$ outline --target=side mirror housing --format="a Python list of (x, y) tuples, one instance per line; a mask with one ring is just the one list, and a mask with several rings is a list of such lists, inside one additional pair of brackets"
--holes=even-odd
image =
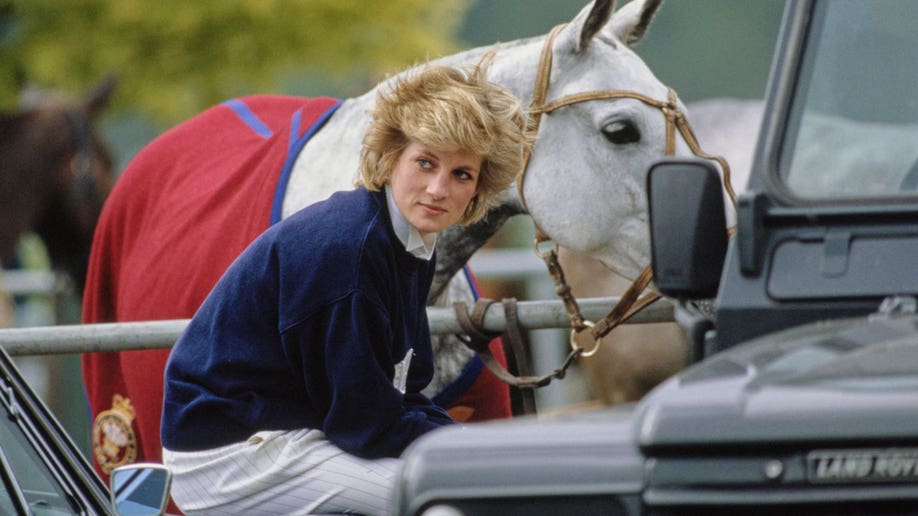
[(655, 288), (664, 295), (678, 299), (712, 298), (716, 296), (723, 267), (728, 242), (720, 176), (711, 162), (695, 159), (666, 159), (655, 164), (649, 169), (647, 180), (652, 266)]
[(112, 503), (116, 513), (120, 516), (158, 516), (164, 514), (168, 503), (171, 484), (172, 474), (170, 470), (161, 464), (136, 463), (117, 467), (112, 472), (110, 479), (110, 484)]

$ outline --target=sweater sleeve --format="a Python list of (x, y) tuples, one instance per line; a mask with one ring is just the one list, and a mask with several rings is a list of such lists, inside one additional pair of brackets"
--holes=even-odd
[(456, 423), (445, 410), (431, 401), (427, 396), (419, 392), (409, 392), (405, 394), (405, 404), (412, 410), (421, 411), (432, 421), (442, 425), (446, 425)]
[(292, 354), (301, 355), (304, 381), (310, 398), (325, 415), (322, 429), (328, 439), (347, 452), (366, 458), (397, 457), (417, 437), (440, 426), (452, 423), (448, 415), (419, 393), (412, 391), (419, 382), (412, 378), (417, 368), (409, 366), (407, 384), (409, 391), (403, 394), (394, 383), (396, 366), (415, 353), (402, 342), (394, 342), (386, 311), (356, 290), (284, 333), (284, 345)]

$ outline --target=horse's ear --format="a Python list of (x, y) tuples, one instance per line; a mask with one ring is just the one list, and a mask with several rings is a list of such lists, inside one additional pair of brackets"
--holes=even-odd
[[(614, 0), (595, 0), (590, 4), (583, 8), (568, 25), (564, 31), (573, 41), (574, 45), (573, 49), (576, 54), (585, 49), (591, 39), (605, 26), (612, 14), (615, 2)], [(575, 34), (577, 39), (573, 39)]]
[(117, 83), (117, 79), (113, 74), (109, 74), (87, 94), (84, 104), (87, 113), (92, 116), (97, 114), (107, 106), (110, 100)]
[(615, 0), (594, 0), (592, 8), (584, 21), (580, 34), (576, 51), (579, 52), (585, 49), (590, 40), (604, 27), (609, 20), (614, 9)]
[(617, 11), (612, 19), (611, 28), (613, 34), (626, 45), (631, 46), (641, 40), (650, 24), (654, 15), (662, 4), (662, 0), (634, 0)]

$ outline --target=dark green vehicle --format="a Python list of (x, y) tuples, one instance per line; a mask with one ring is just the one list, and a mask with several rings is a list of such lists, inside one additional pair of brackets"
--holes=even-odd
[(67, 434), (21, 377), (7, 353), (0, 348), (0, 515), (7, 516), (121, 515), (126, 516), (150, 516), (162, 514), (166, 504), (171, 475), (162, 465), (138, 464), (117, 468), (112, 475), (112, 491), (106, 488)]
[[(635, 405), (552, 419), (526, 419), (445, 429), (423, 437), (406, 452), (397, 494), (396, 514), (456, 515), (575, 514), (634, 515), (732, 514), (918, 514), (918, 46), (918, 3), (898, 0), (789, 0), (768, 88), (767, 105), (750, 182), (737, 204), (737, 231), (729, 243), (722, 230), (724, 218), (719, 176), (706, 161), (664, 161), (647, 174), (655, 280), (658, 290), (678, 300), (677, 319), (691, 337), (694, 365), (667, 381)], [(712, 298), (714, 304), (689, 301)]]

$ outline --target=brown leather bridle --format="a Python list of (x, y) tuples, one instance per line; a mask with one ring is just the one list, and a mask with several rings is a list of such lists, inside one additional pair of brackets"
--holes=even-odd
[[(731, 186), (729, 165), (723, 157), (710, 155), (702, 151), (688, 121), (678, 106), (678, 98), (673, 88), (668, 88), (668, 96), (664, 102), (633, 91), (609, 89), (572, 94), (547, 102), (546, 100), (552, 64), (553, 44), (556, 36), (564, 28), (563, 24), (554, 27), (547, 37), (541, 52), (532, 100), (529, 109), (529, 129), (536, 135), (543, 116), (565, 106), (595, 100), (619, 98), (631, 98), (660, 109), (666, 120), (666, 155), (670, 156), (675, 154), (675, 133), (677, 129), (693, 153), (699, 157), (716, 161), (722, 167), (724, 188), (731, 200), (735, 203), (735, 194)], [(652, 272), (649, 265), (639, 274), (609, 313), (597, 322), (585, 320), (566, 280), (557, 255), (558, 245), (553, 243), (549, 251), (541, 251), (540, 245), (551, 240), (533, 219), (535, 230), (534, 252), (545, 262), (555, 285), (556, 294), (561, 298), (571, 322), (571, 356), (591, 356), (599, 350), (602, 338), (617, 326), (648, 305), (657, 300), (660, 296), (652, 291), (643, 295), (652, 278)], [(528, 210), (523, 192), (523, 188), (531, 152), (529, 149), (524, 157), (523, 166), (517, 179), (518, 195), (524, 207)], [(589, 328), (595, 345), (588, 352), (575, 341), (575, 335)]]

